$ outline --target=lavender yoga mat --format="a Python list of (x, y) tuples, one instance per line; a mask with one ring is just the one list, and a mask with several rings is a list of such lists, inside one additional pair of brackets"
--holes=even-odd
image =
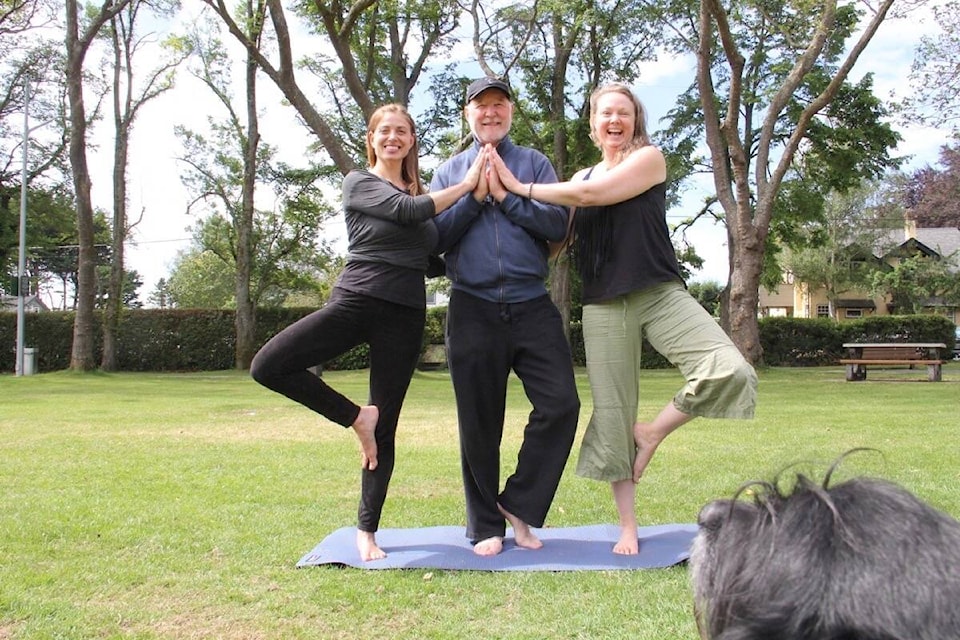
[(611, 524), (535, 529), (536, 535), (545, 543), (540, 550), (530, 550), (517, 547), (508, 528), (503, 552), (493, 557), (482, 557), (474, 554), (462, 526), (442, 526), (402, 529), (381, 529), (377, 534), (377, 543), (388, 554), (385, 559), (362, 562), (355, 547), (356, 528), (344, 527), (333, 532), (299, 560), (297, 567), (327, 565), (348, 566), (366, 569), (429, 569), (507, 571), (552, 571), (631, 570), (669, 567), (686, 561), (697, 529), (696, 524), (673, 524), (639, 527), (638, 532), (640, 546), (638, 556), (625, 556), (612, 553), (612, 548), (619, 535), (619, 527)]

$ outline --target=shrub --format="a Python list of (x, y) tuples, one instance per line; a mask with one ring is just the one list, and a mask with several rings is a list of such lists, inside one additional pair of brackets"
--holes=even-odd
[[(118, 367), (127, 371), (194, 371), (231, 369), (235, 361), (234, 313), (230, 310), (141, 309), (124, 311), (118, 335)], [(877, 316), (841, 323), (828, 319), (762, 318), (759, 325), (764, 364), (771, 366), (810, 366), (835, 364), (843, 355), (843, 344), (847, 342), (942, 342), (949, 348), (953, 347), (955, 324), (939, 315), (926, 314), (903, 316)], [(36, 371), (50, 371), (69, 368), (75, 313), (69, 312), (26, 313), (24, 330), (25, 345), (37, 349)], [(312, 312), (314, 308), (273, 308), (257, 310), (256, 348), (287, 326)], [(0, 346), (0, 372), (15, 371), (16, 313), (0, 311)], [(321, 366), (331, 370), (361, 369), (370, 366), (368, 345), (360, 345)], [(443, 344), (446, 306), (427, 309), (423, 346)], [(580, 320), (571, 321), (569, 334), (574, 365), (583, 366), (586, 360)], [(642, 355), (642, 368), (669, 368), (671, 364), (644, 341)], [(102, 331), (98, 315), (93, 345), (98, 359), (101, 350)]]

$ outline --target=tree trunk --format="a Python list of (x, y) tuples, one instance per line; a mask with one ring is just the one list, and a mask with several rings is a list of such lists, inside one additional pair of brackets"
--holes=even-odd
[(762, 360), (762, 348), (759, 335), (758, 310), (760, 278), (763, 256), (763, 243), (749, 242), (741, 242), (731, 246), (735, 268), (731, 270), (728, 286), (727, 305), (728, 331), (733, 341), (743, 355), (751, 363), (757, 366)]
[[(236, 337), (235, 354), (235, 367), (241, 370), (248, 369), (254, 354), (255, 307), (250, 294), (250, 283), (252, 266), (254, 203), (258, 148), (260, 139), (258, 124), (256, 87), (257, 61), (248, 49), (245, 72), (247, 130), (243, 148), (244, 164), (241, 210), (234, 220), (237, 240), (236, 255), (236, 282), (235, 291), (236, 303), (235, 326)], [(254, 32), (250, 40), (259, 41), (259, 35)], [(248, 15), (252, 15), (253, 9), (249, 2), (247, 6)], [(252, 19), (250, 23), (263, 23)]]
[[(124, 259), (124, 243), (127, 231), (126, 194), (126, 169), (128, 157), (129, 129), (122, 114), (129, 113), (129, 97), (124, 110), (120, 103), (121, 87), (120, 74), (124, 66), (121, 56), (120, 45), (115, 29), (114, 38), (114, 80), (113, 84), (115, 141), (113, 164), (113, 211), (111, 264), (104, 311), (103, 326), (103, 349), (100, 368), (105, 371), (116, 371), (118, 367), (117, 357), (118, 349), (118, 332), (123, 301)], [(127, 87), (129, 96), (132, 71), (127, 68)]]
[(76, 295), (76, 311), (70, 368), (79, 371), (93, 370), (96, 365), (94, 351), (94, 317), (96, 274), (95, 270), (97, 258), (95, 245), (91, 183), (86, 155), (86, 117), (83, 96), (83, 62), (91, 41), (107, 21), (122, 10), (131, 0), (117, 0), (103, 3), (98, 14), (88, 17), (86, 29), (81, 37), (77, 0), (65, 0), (66, 34), (66, 76), (69, 104), (70, 134), (69, 153), (75, 192), (78, 226), (78, 261)]
[(560, 258), (551, 269), (550, 276), (550, 297), (560, 312), (562, 319), (564, 333), (569, 343), (570, 337), (571, 300), (569, 262), (564, 255)]
[(77, 211), (78, 249), (78, 260), (75, 321), (70, 366), (72, 370), (87, 371), (95, 368), (94, 349), (94, 327), (95, 275), (96, 254), (94, 244), (93, 208), (91, 198), (91, 184), (86, 155), (86, 119), (82, 88), (82, 75), (86, 46), (78, 37), (77, 0), (66, 0), (67, 18), (67, 84), (69, 101), (70, 135), (69, 154), (73, 177)]

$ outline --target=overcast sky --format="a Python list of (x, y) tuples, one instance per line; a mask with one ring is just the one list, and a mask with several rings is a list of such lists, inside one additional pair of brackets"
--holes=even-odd
[[(126, 250), (127, 267), (138, 271), (144, 279), (139, 298), (145, 303), (159, 278), (167, 277), (177, 252), (189, 246), (189, 227), (196, 219), (186, 214), (187, 196), (179, 177), (183, 166), (175, 159), (183, 153), (172, 129), (178, 124), (205, 131), (207, 114), (218, 106), (208, 97), (209, 91), (187, 73), (180, 73), (176, 89), (145, 106), (133, 131), (129, 172), (129, 215), (132, 220), (143, 215)], [(868, 72), (874, 73), (875, 93), (882, 99), (901, 96), (909, 89), (907, 80), (915, 46), (922, 34), (930, 32), (931, 26), (917, 19), (884, 23), (850, 76), (855, 81)], [(654, 134), (663, 125), (660, 121), (673, 105), (677, 96), (693, 81), (692, 59), (667, 59), (643, 66), (640, 81), (633, 85), (649, 112), (649, 127)], [(258, 87), (264, 116), (261, 129), (264, 141), (279, 148), (282, 156), (295, 165), (303, 156), (310, 134), (298, 124), (292, 107), (280, 105), (280, 96), (270, 80), (262, 77)], [(705, 220), (687, 234), (706, 263), (693, 279), (725, 282), (727, 274), (727, 254), (725, 234), (720, 227)], [(910, 157), (906, 169), (936, 164), (940, 146), (950, 141), (947, 132), (894, 122), (903, 139), (895, 154)], [(110, 121), (101, 123), (91, 138), (101, 148), (90, 155), (94, 205), (111, 210)], [(680, 209), (668, 213), (670, 223), (677, 223), (698, 208), (704, 194), (694, 186)], [(345, 250), (343, 222), (339, 218), (324, 229), (324, 237), (338, 239), (336, 246)], [(233, 41), (226, 41), (227, 46), (235, 48)], [(243, 91), (238, 84), (234, 92)]]

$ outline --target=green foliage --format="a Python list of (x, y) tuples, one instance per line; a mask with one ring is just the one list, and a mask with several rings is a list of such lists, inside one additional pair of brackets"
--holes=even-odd
[[(221, 309), (136, 309), (125, 311), (118, 332), (118, 371), (214, 371), (234, 368), (235, 362), (235, 331), (233, 310)], [(37, 348), (37, 370), (43, 372), (68, 369), (70, 362), (75, 312), (46, 312), (25, 314), (25, 346)], [(310, 308), (272, 308), (258, 310), (255, 350), (281, 330), (314, 310)], [(327, 363), (322, 363), (324, 369), (358, 369), (370, 366), (367, 345), (362, 345)], [(16, 345), (16, 313), (0, 312), (0, 344)], [(14, 350), (0, 349), (0, 371), (15, 371)], [(102, 346), (101, 316), (97, 315), (94, 330), (94, 352), (98, 361)]]
[[(821, 192), (837, 191), (842, 193), (866, 180), (878, 179), (886, 170), (899, 166), (900, 162), (889, 154), (902, 138), (889, 123), (890, 110), (873, 94), (872, 75), (867, 74), (855, 85), (845, 83), (827, 107), (823, 118), (813, 118), (806, 133), (806, 141), (809, 146), (799, 158), (798, 171), (805, 179), (818, 186)], [(820, 93), (830, 80), (824, 73), (813, 73), (807, 79), (812, 94)], [(803, 103), (796, 105), (797, 113), (807, 105)]]
[(890, 268), (873, 274), (871, 286), (872, 293), (891, 296), (893, 307), (900, 313), (918, 313), (933, 299), (946, 308), (960, 305), (960, 279), (957, 268), (957, 256), (939, 258), (919, 253), (903, 257)]
[(445, 327), (447, 306), (436, 306), (426, 309), (426, 318), (424, 334), (424, 344), (434, 344), (441, 345), (445, 343)]
[(918, 314), (916, 315), (884, 316), (873, 316), (853, 322), (839, 323), (841, 342), (941, 342), (949, 347), (954, 338), (955, 324), (943, 316), (932, 314)]
[[(76, 269), (77, 219), (71, 196), (58, 189), (53, 190), (30, 188), (27, 195), (26, 243), (28, 249), (27, 270), (35, 279), (45, 275), (71, 275), (75, 278)], [(15, 273), (19, 256), (20, 188), (19, 184), (0, 188), (0, 273)], [(108, 228), (102, 212), (98, 212), (95, 222), (96, 241), (100, 243), (110, 242)]]
[(231, 267), (211, 251), (199, 251), (195, 249), (188, 251), (182, 251), (178, 253), (173, 269), (166, 283), (167, 305), (187, 309), (221, 309), (235, 306), (235, 275)]
[(688, 292), (714, 317), (719, 319), (721, 298), (724, 289), (724, 285), (715, 281), (707, 281), (705, 282), (693, 282), (688, 285)]
[[(119, 369), (125, 371), (210, 371), (234, 368), (234, 316), (231, 310), (140, 309), (125, 311), (120, 327), (118, 359)], [(849, 342), (942, 342), (950, 349), (954, 341), (954, 324), (941, 315), (924, 314), (900, 316), (876, 316), (840, 323), (828, 319), (764, 318), (759, 323), (765, 365), (771, 366), (811, 366), (835, 364), (843, 355), (842, 343)], [(26, 346), (37, 348), (37, 369), (43, 372), (65, 369), (69, 366), (74, 312), (27, 313), (25, 329)], [(256, 349), (285, 327), (315, 310), (311, 308), (262, 308), (257, 311)], [(323, 365), (324, 370), (349, 370), (369, 367), (369, 351), (367, 345), (361, 345)], [(445, 306), (427, 309), (423, 346), (444, 344)], [(574, 364), (582, 367), (586, 361), (580, 320), (571, 321), (570, 341)], [(720, 285), (716, 283), (693, 283), (691, 292), (705, 306), (715, 306)], [(640, 365), (645, 369), (672, 368), (671, 364), (644, 341)], [(0, 344), (15, 344), (16, 314), (0, 312)], [(14, 351), (0, 349), (0, 371), (14, 371)], [(96, 329), (95, 352), (101, 349), (99, 324)]]
[[(140, 308), (144, 305), (139, 299), (139, 290), (143, 283), (140, 274), (135, 270), (124, 270), (121, 294), (121, 308)], [(102, 309), (107, 305), (109, 293), (108, 288), (110, 265), (98, 265), (95, 294), (95, 307)]]
[(827, 318), (814, 319), (802, 318), (772, 317), (759, 320), (760, 339), (763, 346), (763, 363), (769, 366), (815, 366), (835, 363), (842, 355), (842, 339), (839, 324)]
[(843, 193), (831, 192), (824, 204), (819, 222), (795, 227), (790, 245), (794, 248), (786, 253), (785, 266), (797, 280), (807, 283), (812, 290), (824, 288), (830, 301), (836, 301), (845, 293), (853, 290), (864, 291), (870, 289), (874, 275), (885, 268), (884, 262), (874, 256), (874, 252), (884, 252), (894, 232), (902, 228), (902, 214), (894, 214), (885, 205), (886, 189), (876, 182), (869, 181)]

